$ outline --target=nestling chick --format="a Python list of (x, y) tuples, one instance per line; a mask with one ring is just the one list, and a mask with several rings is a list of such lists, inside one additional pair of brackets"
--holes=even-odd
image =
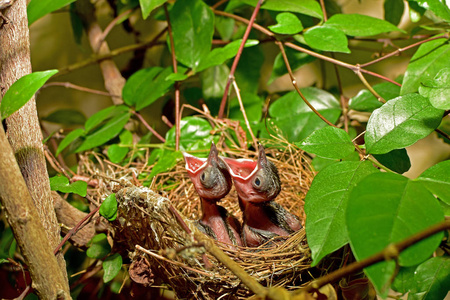
[(286, 236), (298, 230), (302, 227), (298, 218), (294, 215), (290, 213), (279, 204), (273, 201), (281, 191), (281, 184), (278, 171), (274, 164), (267, 159), (263, 146), (259, 145), (259, 152), (257, 161), (246, 159), (232, 159), (223, 157), (234, 183), (238, 195), (240, 207), (243, 212), (243, 217), (244, 221), (242, 233), (242, 238), (245, 246), (256, 247), (262, 244), (271, 238), (277, 236)]
[(228, 194), (232, 185), (232, 181), (225, 164), (218, 156), (218, 151), (214, 143), (211, 146), (209, 155), (207, 159), (199, 158), (184, 152), (184, 156), (186, 163), (186, 169), (201, 200), (202, 216), (198, 222), (198, 226), (200, 230), (221, 242), (242, 246), (242, 242), (240, 236), (240, 225), (236, 218), (231, 215), (221, 206), (217, 205), (217, 202)]

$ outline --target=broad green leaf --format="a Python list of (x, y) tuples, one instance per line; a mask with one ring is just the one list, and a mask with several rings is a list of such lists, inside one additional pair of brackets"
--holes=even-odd
[[(356, 96), (351, 98), (349, 102), (349, 109), (357, 110), (358, 111), (371, 112), (375, 109), (380, 107), (384, 104), (378, 100), (370, 91), (366, 89), (362, 89)], [(400, 94), (400, 87), (394, 84), (387, 82), (382, 82), (384, 83), (377, 84), (372, 87), (383, 99), (387, 101), (394, 98), (398, 97)]]
[(356, 150), (349, 135), (342, 129), (330, 126), (325, 127), (315, 131), (310, 135), (302, 141), (295, 144), (303, 150), (307, 152), (315, 154), (319, 156), (334, 159), (341, 159), (349, 155)]
[(395, 31), (403, 31), (387, 21), (372, 17), (364, 15), (358, 14), (336, 14), (329, 18), (329, 19), (324, 25), (324, 26), (337, 28), (342, 31), (347, 35), (354, 36), (371, 36), (383, 33)]
[[(285, 50), (289, 63), (293, 72), (302, 66), (314, 61), (316, 58), (305, 53), (294, 50), (290, 48), (286, 47)], [(272, 72), (268, 84), (270, 84), (277, 78), (283, 75), (288, 73), (286, 65), (280, 52), (276, 57), (274, 62)]]
[(187, 74), (179, 73), (171, 73), (166, 77), (166, 81), (182, 81), (188, 78), (189, 76)]
[(448, 2), (444, 1), (434, 0), (414, 0), (418, 5), (427, 10), (428, 10), (432, 11), (435, 15), (444, 20), (447, 22), (450, 22), (450, 10)]
[(422, 183), (429, 190), (435, 195), (439, 197), (441, 200), (450, 205), (450, 160), (446, 160), (435, 165), (424, 171), (416, 180)]
[(100, 259), (101, 259), (111, 252), (111, 247), (108, 242), (107, 237), (104, 233), (101, 233), (96, 235), (91, 239), (90, 245), (86, 252), (86, 255), (91, 258)]
[[(323, 19), (323, 16), (321, 8), (318, 2), (313, 0), (304, 0), (300, 1), (294, 0), (265, 0), (260, 8), (264, 9), (276, 11), (286, 11), (303, 14), (320, 19)], [(240, 0), (243, 2), (252, 6), (256, 6), (258, 0)]]
[[(211, 143), (213, 141), (213, 137), (211, 133), (212, 128), (209, 122), (204, 119), (196, 117), (186, 117), (181, 120), (180, 125), (180, 151), (188, 151), (203, 150), (210, 149)], [(173, 127), (166, 133), (166, 145), (169, 147), (175, 148), (175, 127)]]
[(436, 108), (440, 109), (449, 110), (450, 108), (450, 68), (445, 68), (440, 70), (433, 80), (427, 80), (421, 83), (421, 86), (419, 86), (419, 93), (423, 96), (429, 99), (431, 104)]
[(115, 220), (117, 216), (117, 200), (114, 193), (113, 193), (109, 195), (108, 195), (102, 203), (99, 210), (99, 214), (105, 218), (110, 222)]
[(28, 26), (29, 26), (37, 20), (42, 17), (63, 7), (77, 0), (31, 0), (27, 6)]
[(61, 109), (51, 113), (47, 116), (42, 118), (42, 120), (44, 120), (48, 122), (56, 123), (66, 125), (82, 125), (85, 123), (86, 119), (85, 115), (77, 110), (71, 109)]
[(168, 81), (167, 77), (172, 73), (172, 68), (168, 67), (164, 69), (161, 67), (152, 67), (140, 70), (133, 74), (127, 81), (123, 89), (122, 94), (125, 103), (131, 106), (135, 106), (137, 111), (141, 110), (154, 102), (168, 92), (174, 83), (173, 79)]
[[(241, 96), (244, 108), (249, 122), (256, 122), (260, 121), (262, 116), (262, 112), (263, 100), (255, 94), (242, 93)], [(229, 107), (229, 113), (228, 118), (232, 119), (244, 121), (244, 119), (237, 97), (230, 100)], [(241, 126), (245, 127), (244, 123), (241, 123)]]
[[(125, 157), (128, 153), (129, 152), (129, 148), (127, 147), (121, 146), (118, 144), (113, 144), (108, 148), (107, 153), (108, 156), (112, 163), (120, 163)], [(131, 132), (127, 130), (125, 130), (119, 135), (120, 143), (122, 145), (131, 145), (133, 142), (133, 136)]]
[(396, 276), (392, 285), (392, 289), (400, 293), (406, 293), (415, 290), (416, 283), (414, 280), (414, 273), (417, 267), (418, 266), (414, 266), (410, 267), (400, 267), (397, 276)]
[(20, 78), (15, 82), (11, 85), (4, 95), (1, 101), (0, 108), (0, 112), (1, 120), (5, 119), (18, 110), (29, 101), (32, 97), (45, 83), (48, 79), (58, 72), (58, 70), (47, 70), (49, 71), (35, 72), (31, 73), (24, 76)]
[(129, 110), (128, 109), (125, 105), (121, 105), (119, 106), (111, 106), (99, 111), (91, 116), (92, 117), (89, 117), (85, 124), (85, 132), (87, 133), (89, 132), (105, 121), (118, 115)]
[(164, 149), (159, 153), (158, 163), (157, 161), (156, 165), (152, 168), (152, 170), (149, 176), (151, 178), (161, 173), (169, 171), (180, 161), (183, 159), (183, 154), (179, 151), (172, 151)]
[(0, 264), (2, 263), (1, 260), (4, 259), (9, 258), (13, 258), (13, 256), (15, 252), (17, 244), (11, 228), (12, 227), (6, 227), (5, 229), (3, 224), (1, 227), (0, 225)]
[(223, 41), (229, 41), (233, 35), (235, 23), (234, 19), (221, 16), (215, 16), (215, 26), (217, 31), (220, 35)]
[(140, 6), (141, 6), (142, 16), (144, 20), (147, 18), (154, 9), (164, 4), (168, 0), (139, 0)]
[(195, 70), (198, 66), (200, 62), (210, 51), (212, 43), (212, 38), (214, 31), (214, 15), (211, 9), (201, 0), (192, 0), (188, 1), (176, 1), (170, 12), (170, 16), (173, 33), (174, 45), (177, 60), (187, 66)]
[(384, 3), (384, 16), (385, 20), (393, 24), (393, 25), (397, 25), (400, 23), (403, 13), (405, 7), (404, 2), (403, 0), (385, 0)]
[(81, 152), (101, 145), (107, 142), (113, 138), (118, 135), (128, 121), (130, 117), (130, 112), (124, 112), (117, 115), (111, 119), (103, 126), (96, 131), (88, 135), (78, 148), (74, 152)]
[(418, 91), (420, 84), (420, 82), (424, 82), (429, 79), (433, 79), (440, 70), (448, 67), (448, 63), (450, 60), (450, 44), (447, 39), (443, 38), (430, 41), (421, 45), (411, 59), (404, 76), (401, 92), (402, 95)]
[(389, 101), (380, 108), (374, 111), (368, 122), (365, 137), (366, 148), (368, 153), (373, 154), (381, 154), (389, 152), (395, 149), (399, 149), (404, 148), (413, 144), (420, 139), (424, 138), (439, 126), (443, 113), (443, 111), (433, 107), (427, 99), (417, 94), (408, 94), (396, 98)]
[(318, 156), (314, 157), (312, 161), (312, 166), (314, 171), (319, 172), (328, 166), (337, 162), (342, 161), (360, 161), (359, 153), (355, 151), (346, 157), (342, 159), (333, 159), (325, 158)]
[(75, 140), (84, 134), (84, 129), (80, 128), (79, 128), (72, 131), (68, 134), (66, 136), (61, 142), (58, 147), (56, 153), (56, 155), (58, 155), (68, 146)]
[(259, 80), (261, 76), (261, 69), (264, 62), (264, 54), (260, 46), (255, 47), (245, 48), (242, 54), (238, 65), (235, 74), (235, 79), (241, 92), (243, 93), (246, 92), (252, 94), (257, 94), (259, 85)]
[[(202, 59), (199, 65), (196, 70), (198, 72), (214, 66), (220, 65), (224, 63), (229, 59), (233, 57), (237, 54), (239, 48), (242, 41), (241, 39), (234, 41), (221, 48), (216, 48), (211, 51), (206, 57)], [(245, 48), (254, 46), (259, 44), (259, 40), (247, 40), (244, 46)]]
[(207, 69), (201, 74), (202, 90), (204, 99), (207, 101), (210, 99), (221, 98), (224, 92), (226, 83), (227, 82), (230, 70), (226, 65), (222, 64), (222, 65), (215, 66)]
[(409, 170), (411, 166), (411, 163), (408, 155), (405, 149), (404, 148), (400, 149), (396, 149), (384, 154), (375, 154), (374, 156), (381, 164), (390, 169), (396, 172), (401, 174)]
[(112, 255), (107, 257), (103, 262), (102, 266), (104, 271), (103, 280), (106, 283), (112, 280), (120, 271), (122, 267), (122, 258), (120, 254), (116, 253)]
[(347, 207), (349, 191), (362, 179), (368, 175), (378, 171), (372, 166), (370, 162), (347, 161), (335, 163), (325, 168), (316, 175), (308, 192), (305, 199), (305, 212), (308, 216), (306, 220), (306, 233), (313, 260), (312, 266), (317, 265), (323, 257), (333, 252), (348, 243), (348, 237), (346, 229), (345, 214)]
[[(280, 98), (271, 105), (269, 109), (269, 113), (273, 118), (275, 125), (279, 127), (290, 142), (297, 142), (303, 139), (316, 130), (324, 127), (328, 125), (315, 114), (303, 101), (296, 91), (292, 91)], [(341, 111), (339, 103), (333, 95), (323, 90), (311, 87), (300, 89), (305, 97), (317, 111), (318, 111), (328, 120), (334, 124), (339, 118)]]
[[(436, 198), (420, 184), (398, 174), (378, 172), (370, 175), (360, 181), (350, 193), (346, 216), (347, 227), (352, 251), (358, 261), (366, 258), (382, 250), (391, 243), (398, 242), (439, 222), (444, 219), (443, 212)], [(398, 262), (402, 266), (413, 266), (426, 260), (437, 248), (443, 235), (439, 233), (408, 248), (400, 254)], [(365, 269), (366, 273), (378, 292), (382, 295), (386, 295), (385, 285), (394, 272), (395, 264), (392, 260), (379, 263)]]
[(433, 299), (445, 299), (450, 287), (450, 258), (447, 256), (433, 257), (418, 266), (414, 274), (415, 288), (413, 292), (409, 294), (408, 299), (414, 300)]
[(290, 35), (295, 34), (303, 30), (303, 27), (301, 22), (294, 14), (286, 12), (282, 12), (284, 13), (279, 13), (276, 17), (277, 23), (278, 24), (269, 26), (269, 29), (275, 33), (282, 34), (288, 34)]
[(63, 176), (55, 176), (50, 178), (50, 184), (51, 190), (55, 191), (59, 191), (63, 193), (74, 193), (79, 195), (83, 197), (85, 197), (87, 192), (87, 183), (84, 181), (76, 181), (71, 184), (70, 185), (69, 180), (67, 177)]
[(332, 27), (320, 26), (311, 28), (304, 33), (304, 37), (307, 44), (312, 48), (323, 51), (338, 52), (349, 53), (351, 52), (348, 47), (348, 41), (346, 36), (343, 31), (337, 28)]

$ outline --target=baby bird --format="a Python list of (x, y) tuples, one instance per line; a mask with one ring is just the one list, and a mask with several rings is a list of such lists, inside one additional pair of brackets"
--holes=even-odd
[(231, 215), (221, 206), (217, 205), (217, 202), (228, 194), (232, 185), (232, 181), (225, 164), (218, 155), (218, 150), (213, 142), (208, 158), (199, 158), (183, 152), (186, 163), (186, 169), (201, 200), (202, 216), (198, 222), (198, 226), (201, 231), (221, 242), (235, 245), (242, 246), (242, 242), (240, 236), (240, 225), (236, 218)]
[(278, 236), (286, 236), (302, 228), (299, 219), (273, 200), (277, 197), (281, 190), (281, 184), (278, 171), (274, 164), (267, 159), (263, 146), (260, 143), (259, 148), (258, 160), (223, 158), (228, 167), (229, 172), (233, 180), (238, 195), (240, 207), (243, 212), (243, 217), (244, 221), (242, 233), (243, 244), (249, 247), (257, 247), (273, 237)]

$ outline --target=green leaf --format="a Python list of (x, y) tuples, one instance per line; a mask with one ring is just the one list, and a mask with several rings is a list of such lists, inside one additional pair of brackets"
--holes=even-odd
[(395, 25), (397, 25), (400, 23), (403, 13), (405, 5), (404, 4), (403, 0), (385, 0), (384, 3), (384, 16), (385, 20)]
[(42, 120), (44, 120), (48, 122), (56, 123), (66, 125), (82, 125), (85, 123), (86, 119), (85, 115), (77, 110), (71, 109), (61, 109), (51, 113), (47, 116), (42, 118)]
[[(261, 98), (254, 94), (245, 93), (241, 93), (242, 102), (249, 122), (257, 122), (261, 120), (262, 114), (262, 110), (263, 102)], [(244, 119), (237, 97), (235, 97), (230, 100), (229, 105), (229, 113), (228, 118), (232, 119), (244, 121)]]
[(447, 256), (443, 257), (433, 257), (418, 266), (414, 274), (415, 287), (414, 291), (409, 293), (408, 298), (412, 300), (425, 299), (445, 299), (449, 290), (450, 282), (450, 258)]
[(400, 293), (404, 294), (411, 291), (415, 290), (416, 283), (414, 280), (414, 273), (416, 269), (417, 265), (412, 267), (400, 267), (397, 276), (396, 276), (392, 285), (392, 289)]
[(411, 59), (404, 76), (401, 92), (402, 95), (418, 91), (420, 84), (420, 82), (424, 82), (429, 79), (433, 79), (438, 73), (441, 70), (448, 67), (448, 61), (450, 61), (450, 45), (445, 37), (443, 38), (430, 41), (420, 45), (418, 49)]
[(339, 160), (335, 159), (324, 158), (319, 156), (314, 157), (312, 161), (312, 166), (314, 171), (319, 172), (328, 166), (337, 162), (342, 161), (360, 161), (359, 153), (355, 151), (351, 153), (351, 154), (344, 158)]
[(226, 65), (222, 64), (222, 65), (215, 66), (207, 69), (201, 74), (202, 90), (204, 99), (207, 100), (217, 98), (221, 98), (224, 92), (226, 83), (229, 75), (230, 70)]
[(425, 9), (432, 11), (435, 15), (444, 20), (447, 22), (450, 22), (450, 9), (448, 5), (449, 4), (444, 1), (434, 0), (414, 0), (417, 4)]
[(310, 135), (302, 141), (295, 144), (303, 150), (317, 155), (322, 157), (334, 159), (341, 159), (349, 155), (356, 150), (350, 137), (344, 130), (330, 126), (325, 127), (315, 131)]
[(56, 153), (56, 155), (58, 155), (68, 146), (75, 140), (84, 134), (84, 129), (80, 128), (79, 128), (72, 131), (68, 134), (66, 136), (61, 142), (58, 147)]
[(114, 193), (108, 195), (102, 203), (99, 210), (99, 214), (105, 218), (110, 222), (115, 220), (117, 216), (117, 201), (116, 197)]
[[(346, 219), (351, 248), (358, 262), (382, 250), (391, 243), (398, 242), (443, 220), (444, 216), (441, 208), (436, 198), (420, 184), (398, 174), (378, 172), (370, 175), (360, 181), (350, 194), (346, 215)], [(427, 259), (437, 248), (444, 233), (438, 233), (408, 248), (400, 254), (398, 261), (401, 266), (413, 266)], [(377, 290), (382, 295), (386, 295), (387, 290), (385, 285), (391, 277), (395, 268), (395, 261), (388, 261), (379, 263), (365, 269), (367, 275)]]
[[(351, 98), (349, 102), (349, 109), (365, 112), (371, 112), (375, 109), (380, 107), (384, 104), (377, 99), (370, 91), (366, 89), (362, 89), (356, 96)], [(400, 87), (392, 83), (384, 82), (379, 84), (374, 85), (373, 88), (383, 99), (387, 101), (394, 98), (398, 97), (400, 94)]]
[(262, 50), (260, 45), (256, 47), (253, 47), (244, 49), (235, 73), (235, 79), (241, 92), (246, 92), (252, 94), (257, 94), (259, 85), (259, 80), (261, 76), (261, 69), (264, 62), (264, 54)]
[(154, 9), (164, 4), (168, 0), (139, 0), (142, 12), (142, 16), (144, 20), (147, 18)]
[[(199, 65), (196, 70), (197, 73), (213, 66), (221, 65), (231, 58), (236, 55), (242, 42), (242, 39), (239, 39), (232, 42), (221, 48), (216, 48), (211, 51), (206, 57), (202, 59)], [(255, 46), (259, 44), (259, 40), (247, 40), (244, 46), (244, 48)]]
[[(322, 11), (319, 3), (313, 0), (304, 0), (300, 1), (294, 0), (265, 0), (261, 7), (263, 9), (277, 11), (286, 11), (303, 14), (314, 17), (319, 19), (323, 19)], [(252, 6), (256, 6), (258, 0), (240, 0), (243, 2)]]
[(42, 17), (63, 7), (77, 0), (31, 0), (27, 6), (28, 26), (29, 26), (37, 20)]
[(215, 25), (216, 29), (221, 37), (223, 41), (229, 41), (233, 35), (235, 23), (234, 19), (229, 18), (220, 16), (215, 16)]
[(2, 264), (1, 259), (12, 258), (14, 257), (14, 252), (15, 254), (17, 244), (12, 231), (11, 227), (6, 227), (5, 229), (3, 224), (2, 226), (0, 226), (0, 264)]
[(269, 26), (269, 29), (275, 33), (282, 34), (288, 34), (290, 35), (295, 34), (303, 30), (303, 27), (301, 22), (294, 14), (286, 12), (282, 12), (284, 13), (279, 13), (276, 17), (277, 23), (278, 24)]
[(343, 31), (337, 28), (321, 26), (317, 26), (310, 29), (304, 33), (304, 37), (307, 44), (311, 47), (315, 49), (323, 51), (338, 52), (349, 53), (351, 52), (348, 47), (348, 41), (346, 36)]
[(187, 74), (179, 73), (172, 73), (166, 77), (166, 81), (182, 81), (188, 78), (189, 76)]
[[(113, 144), (108, 148), (107, 153), (108, 156), (111, 161), (112, 162), (117, 164), (121, 162), (125, 158), (129, 151), (129, 148), (127, 147), (122, 146), (118, 144)], [(124, 130), (119, 136), (120, 140), (120, 144), (125, 145), (131, 145), (133, 142), (133, 136), (131, 132), (127, 130)]]
[(335, 163), (325, 168), (316, 175), (308, 192), (305, 199), (305, 212), (308, 217), (306, 220), (306, 233), (313, 260), (312, 266), (317, 265), (322, 258), (338, 249), (348, 243), (348, 237), (346, 229), (345, 214), (347, 207), (349, 191), (362, 179), (368, 175), (378, 171), (368, 161), (360, 162), (347, 161)]
[(133, 74), (127, 81), (123, 89), (122, 94), (125, 103), (131, 106), (136, 106), (136, 110), (138, 111), (148, 106), (167, 93), (175, 82), (172, 80), (168, 80), (169, 75), (172, 74), (172, 68), (168, 67), (164, 69), (161, 67), (152, 67), (140, 70)]
[(214, 30), (214, 15), (211, 9), (201, 0), (192, 0), (190, 1), (176, 1), (170, 12), (170, 16), (173, 33), (174, 47), (178, 61), (195, 70), (198, 66), (201, 60), (210, 52)]
[[(309, 108), (295, 91), (293, 91), (286, 94), (273, 103), (269, 109), (269, 113), (274, 119), (274, 124), (283, 131), (285, 137), (291, 142), (297, 142), (305, 138), (316, 130), (328, 125), (322, 120)], [(323, 90), (311, 87), (301, 89), (302, 93), (311, 104), (317, 110), (328, 120), (334, 124), (339, 118), (341, 111), (339, 103), (333, 95)]]
[(384, 154), (375, 154), (374, 156), (381, 164), (390, 169), (396, 172), (401, 174), (409, 170), (411, 166), (411, 163), (408, 155), (405, 149), (404, 148), (400, 149), (396, 149)]
[(57, 176), (59, 175), (50, 178), (50, 184), (51, 190), (55, 191), (59, 191), (63, 193), (75, 193), (83, 197), (85, 197), (87, 192), (87, 183), (84, 181), (76, 181), (71, 184), (69, 183), (69, 179), (64, 176)]
[(127, 107), (123, 105), (119, 105), (121, 106), (111, 106), (99, 111), (91, 116), (92, 117), (89, 117), (85, 124), (85, 133), (89, 132), (99, 125), (103, 122), (124, 112), (128, 111)]
[(364, 15), (358, 14), (336, 14), (329, 18), (329, 19), (324, 25), (324, 26), (337, 28), (342, 31), (347, 35), (354, 36), (371, 36), (379, 34), (389, 32), (396, 31), (405, 32), (398, 28), (387, 21), (372, 17)]
[[(212, 130), (210, 123), (204, 119), (196, 117), (186, 117), (181, 120), (180, 125), (180, 143), (179, 147), (180, 151), (185, 151), (206, 150), (210, 148), (213, 137), (210, 133)], [(175, 148), (175, 127), (173, 127), (166, 133), (166, 145), (169, 147)]]
[(152, 178), (157, 175), (164, 172), (170, 171), (177, 163), (183, 159), (183, 154), (179, 151), (172, 151), (164, 149), (159, 152), (159, 153), (158, 163), (157, 161), (156, 165), (152, 168), (152, 170), (149, 176), (151, 178)]
[(450, 68), (445, 68), (440, 70), (433, 80), (427, 80), (421, 83), (421, 86), (419, 86), (419, 93), (423, 96), (429, 99), (431, 104), (436, 108), (446, 110), (450, 110)]
[[(297, 51), (293, 49), (287, 47), (285, 50), (286, 54), (292, 70), (294, 71), (302, 66), (314, 61), (316, 58), (305, 53)], [(272, 72), (268, 84), (270, 84), (277, 78), (283, 75), (288, 73), (286, 65), (280, 52), (276, 57), (274, 62)]]
[(450, 205), (450, 160), (446, 160), (435, 165), (429, 168), (422, 173), (416, 180), (420, 182), (430, 191), (435, 195), (439, 197), (441, 200)]
[(58, 70), (47, 70), (49, 71), (35, 72), (31, 73), (24, 76), (20, 78), (15, 82), (9, 88), (4, 95), (1, 101), (0, 110), (1, 120), (5, 119), (18, 110), (30, 100), (33, 96), (45, 83), (48, 79), (58, 72)]
[(89, 247), (86, 252), (86, 255), (91, 258), (100, 259), (104, 257), (111, 252), (111, 247), (108, 242), (107, 237), (104, 233), (102, 233), (94, 236), (91, 241), (91, 245)]
[(366, 130), (365, 139), (367, 152), (371, 154), (381, 154), (389, 152), (395, 149), (404, 148), (413, 144), (420, 139), (425, 137), (438, 127), (442, 118), (443, 111), (433, 107), (427, 99), (417, 94), (408, 94), (396, 98), (389, 101), (380, 108), (374, 111), (369, 119)]
[(116, 253), (110, 256), (109, 256), (104, 260), (102, 265), (104, 270), (103, 281), (106, 283), (110, 281), (116, 277), (120, 271), (122, 267), (122, 258), (120, 254)]
[(130, 112), (123, 112), (117, 115), (111, 119), (103, 126), (96, 131), (88, 135), (84, 141), (81, 144), (74, 152), (81, 152), (101, 145), (107, 142), (113, 138), (118, 135), (128, 121), (130, 117)]

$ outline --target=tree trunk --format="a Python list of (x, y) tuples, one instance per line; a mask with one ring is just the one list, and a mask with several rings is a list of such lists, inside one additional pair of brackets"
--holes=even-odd
[[(10, 116), (6, 121), (8, 139), (27, 187), (32, 198), (49, 241), (50, 253), (60, 243), (60, 229), (57, 222), (50, 193), (50, 187), (42, 143), (43, 139), (39, 124), (34, 96), (28, 103), (17, 112)], [(31, 72), (28, 22), (26, 12), (26, 0), (16, 0), (12, 5), (4, 10), (4, 14), (10, 21), (0, 29), (0, 78), (2, 94), (16, 81), (23, 76)], [(64, 275), (67, 288), (63, 288), (68, 291), (68, 285), (64, 257), (59, 253), (57, 257), (60, 269)], [(11, 195), (19, 202), (22, 198)], [(34, 236), (42, 240), (43, 236)], [(10, 174), (1, 174), (5, 177)], [(15, 185), (14, 181), (8, 182)], [(5, 146), (1, 146), (4, 152)], [(8, 216), (12, 218), (16, 216)]]

